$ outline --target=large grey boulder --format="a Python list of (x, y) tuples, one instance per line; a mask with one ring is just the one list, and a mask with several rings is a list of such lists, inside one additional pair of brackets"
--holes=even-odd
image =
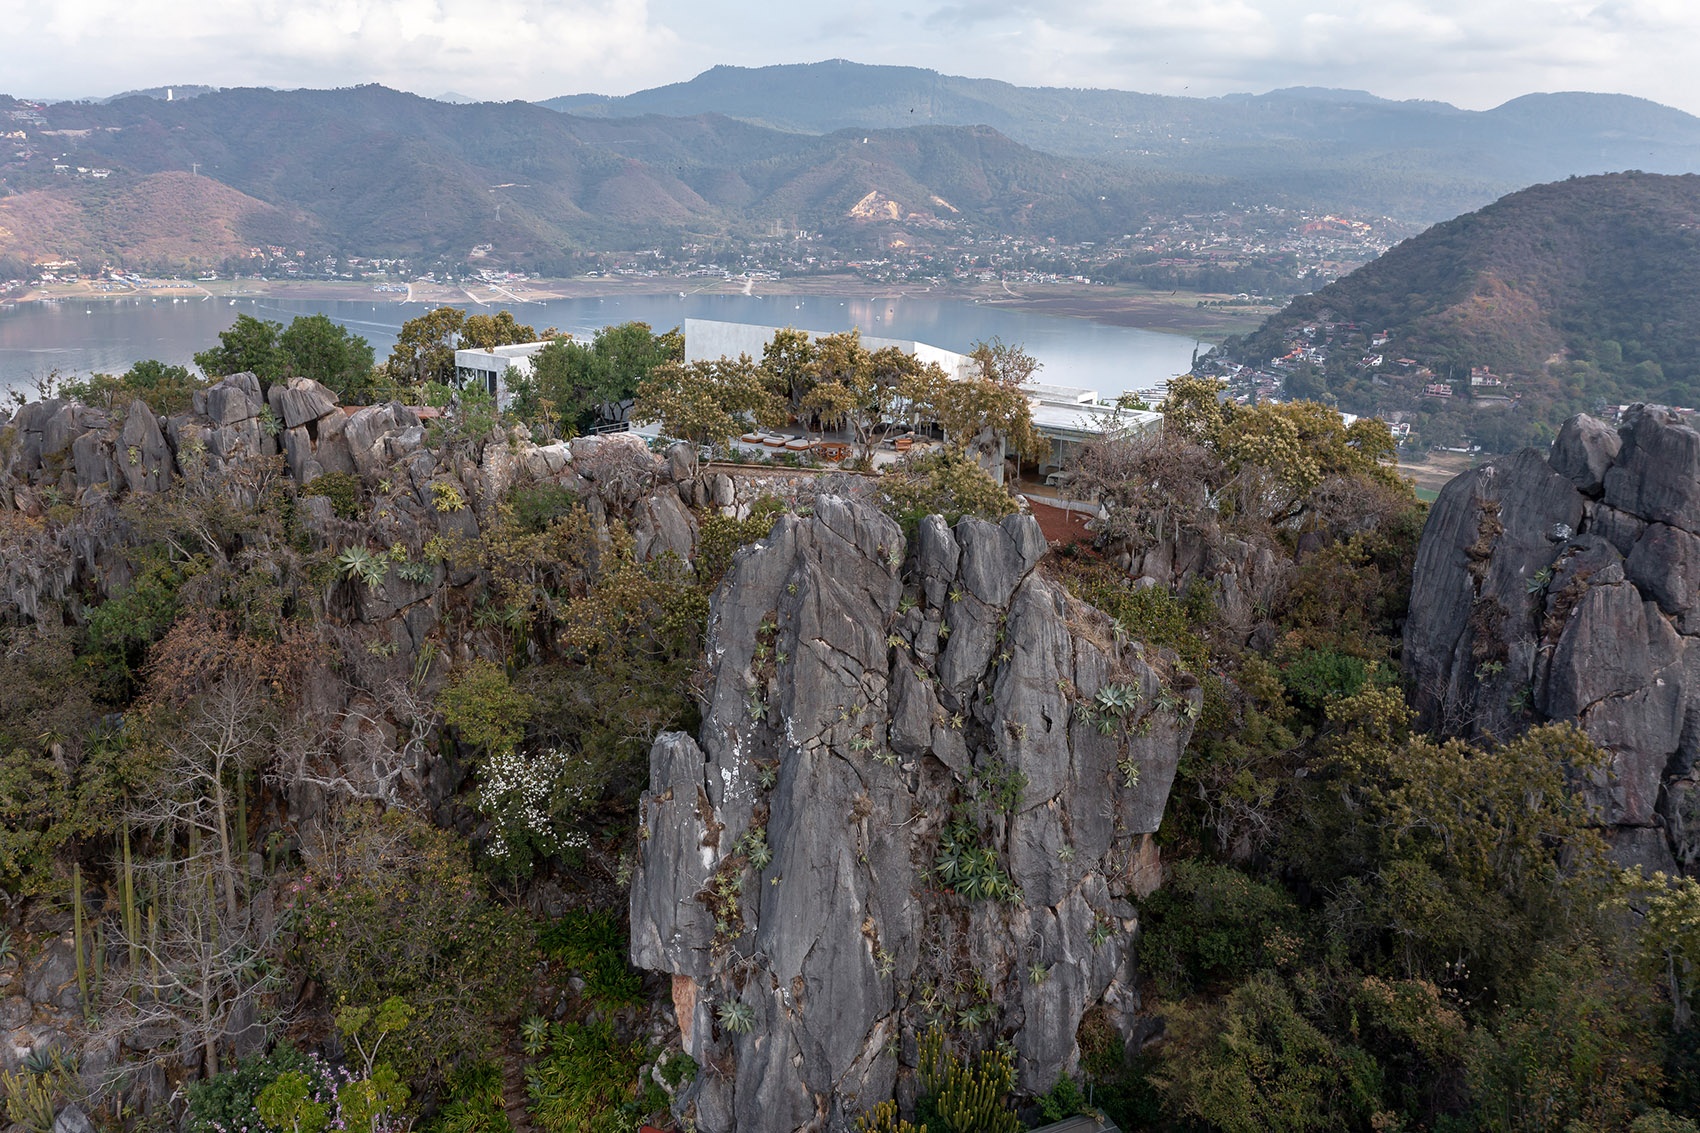
[(287, 384), (274, 384), (267, 395), (271, 408), (286, 428), (296, 428), (317, 420), (338, 409), (338, 403), (331, 391), (316, 381), (299, 377), (290, 380)]
[[(1122, 1021), (1137, 1002), (1129, 957), (1150, 846), (1200, 694), (1116, 636), (1107, 619), (1035, 572), (1045, 544), (1032, 519), (923, 521), (913, 555), (896, 523), (869, 506), (823, 495), (809, 518), (782, 516), (766, 539), (740, 551), (712, 603), (706, 712), (699, 737), (666, 734), (653, 746), (631, 901), (633, 962), (669, 974), (684, 1048), (700, 1062), (736, 1067), (735, 1073), (703, 1076), (677, 1099), (703, 1130), (850, 1129), (855, 1113), (914, 1085), (915, 1038), (930, 1011), (971, 1005), (951, 1002), (971, 970), (995, 987), (996, 1028), (1014, 1036), (1021, 1088), (1039, 1093), (1076, 1065), (1075, 1033), (1086, 1010), (1101, 1004)], [(968, 838), (992, 851), (1010, 888), (1003, 901), (954, 893), (933, 870), (946, 844)], [(1124, 723), (1103, 734), (1077, 709), (1111, 683), (1131, 706)], [(747, 1032), (721, 1024), (747, 1016)], [(976, 640), (958, 651), (958, 633)]]
[(146, 402), (136, 398), (130, 405), (120, 437), (116, 457), (129, 490), (136, 492), (161, 492), (169, 487), (172, 479), (173, 457), (156, 416)]
[(1567, 422), (1546, 459), (1532, 449), (1465, 474), (1449, 483), (1431, 509), (1419, 548), (1404, 647), (1405, 670), (1420, 721), (1427, 726), (1501, 740), (1545, 720), (1574, 721), (1610, 756), (1610, 769), (1583, 785), (1622, 862), (1700, 872), (1700, 828), (1691, 777), (1700, 745), (1700, 434), (1662, 406), (1635, 406), (1617, 432), (1587, 416)]
[(1553, 445), (1550, 460), (1553, 469), (1586, 495), (1596, 498), (1603, 489), (1605, 473), (1617, 457), (1622, 446), (1622, 440), (1617, 431), (1604, 422), (1587, 415), (1577, 415), (1564, 423)]

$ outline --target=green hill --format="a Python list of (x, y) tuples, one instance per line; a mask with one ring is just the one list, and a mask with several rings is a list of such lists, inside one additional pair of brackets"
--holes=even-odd
[[(1573, 412), (1639, 400), (1700, 407), (1700, 277), (1700, 177), (1629, 173), (1571, 179), (1530, 188), (1407, 239), (1373, 262), (1310, 295), (1296, 299), (1249, 337), (1224, 344), (1220, 357), (1255, 366), (1277, 365), (1291, 393), (1327, 394), (1349, 411), (1456, 417), (1500, 448), (1538, 437)], [(1452, 386), (1451, 400), (1424, 395), (1437, 382)], [(1489, 370), (1471, 388), (1471, 369)]]

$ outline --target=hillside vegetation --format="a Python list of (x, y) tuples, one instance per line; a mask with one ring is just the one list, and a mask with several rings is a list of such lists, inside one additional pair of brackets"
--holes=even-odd
[[(1335, 339), (1323, 357), (1289, 370), (1288, 386), (1307, 394), (1324, 393), (1352, 411), (1472, 414), (1479, 428), (1483, 413), (1510, 421), (1508, 443), (1548, 436), (1567, 415), (1609, 404), (1652, 401), (1689, 406), (1700, 404), (1700, 284), (1691, 270), (1700, 252), (1700, 177), (1625, 173), (1540, 185), (1428, 230), (1340, 280), (1294, 301), (1246, 339), (1224, 344), (1223, 356), (1261, 366), (1322, 335)], [(1475, 393), (1516, 399), (1512, 407), (1471, 396), (1470, 370), (1484, 366), (1507, 384), (1477, 388)], [(1423, 390), (1436, 381), (1453, 386), (1453, 403), (1439, 407)], [(1390, 340), (1367, 355), (1368, 339), (1384, 332)]]

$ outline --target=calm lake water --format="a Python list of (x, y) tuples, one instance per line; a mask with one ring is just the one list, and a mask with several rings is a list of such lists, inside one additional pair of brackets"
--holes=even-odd
[[(859, 327), (865, 335), (913, 339), (958, 352), (994, 336), (1023, 347), (1042, 363), (1039, 381), (1097, 389), (1106, 399), (1128, 389), (1145, 388), (1189, 369), (1194, 346), (1210, 346), (1191, 337), (983, 306), (966, 301), (901, 298), (872, 300), (823, 297), (664, 294), (571, 299), (513, 305), (516, 318), (541, 330), (550, 326), (587, 338), (599, 327), (637, 319), (664, 330), (689, 317), (802, 328), (830, 333)], [(343, 301), (288, 301), (249, 298), (172, 301), (168, 298), (18, 304), (0, 307), (0, 389), (31, 389), (35, 379), (56, 369), (63, 374), (120, 373), (140, 359), (187, 365), (242, 313), (286, 324), (297, 315), (323, 313), (368, 340), (380, 361), (387, 356), (403, 321), (428, 311), (429, 305)], [(499, 307), (465, 307), (489, 314)]]

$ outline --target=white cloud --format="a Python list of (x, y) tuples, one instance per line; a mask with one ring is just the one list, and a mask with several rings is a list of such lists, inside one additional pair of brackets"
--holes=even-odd
[(587, 89), (620, 82), (676, 48), (675, 36), (650, 18), (646, 0), (75, 0), (48, 4), (0, 0), (0, 25), (8, 26), (11, 42), (28, 46), (8, 64), (7, 85), (17, 94), (104, 94), (128, 87), (181, 83), (294, 86), (347, 85), (371, 81), (432, 94), (452, 88), (488, 98), (542, 97), (538, 90)]
[(0, 0), (0, 26), (8, 30), (7, 67), (0, 84), (14, 93), (63, 97), (175, 82), (323, 87), (373, 81), (429, 94), (451, 89), (487, 98), (541, 98), (586, 90), (616, 93), (684, 79), (717, 63), (752, 65), (843, 57), (1030, 83), (1104, 87), (1199, 95), (1299, 85), (1358, 87), (1389, 97), (1423, 97), (1481, 108), (1532, 90), (1581, 89), (1641, 94), (1700, 113), (1700, 77), (1687, 58), (1700, 32), (1700, 5), (1688, 0), (866, 0), (850, 9), (835, 0), (100, 0)]

